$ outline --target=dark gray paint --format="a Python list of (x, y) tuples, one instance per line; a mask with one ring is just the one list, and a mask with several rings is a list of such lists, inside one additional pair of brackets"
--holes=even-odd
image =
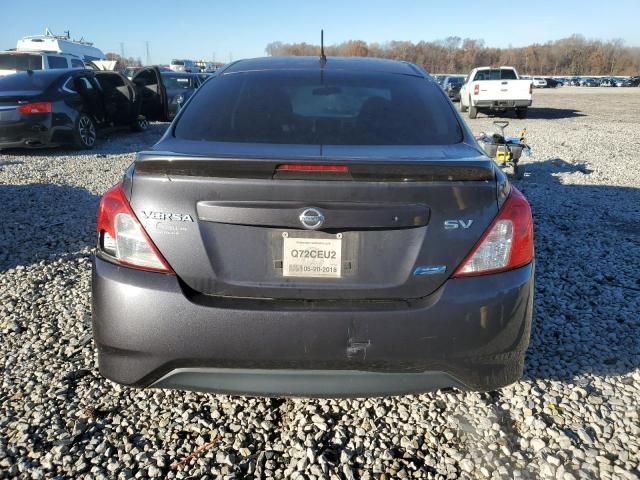
[[(464, 142), (446, 146), (361, 147), (355, 146), (235, 144), (175, 140), (170, 128), (152, 151), (140, 153), (124, 183), (133, 209), (141, 220), (143, 211), (189, 214), (195, 222), (144, 222), (145, 229), (178, 275), (158, 274), (120, 267), (96, 257), (93, 270), (93, 321), (101, 374), (119, 383), (145, 387), (164, 377), (159, 386), (237, 393), (332, 395), (363, 395), (416, 392), (453, 385), (476, 390), (493, 390), (519, 379), (530, 334), (533, 298), (533, 264), (503, 273), (459, 279), (449, 277), (493, 220), (508, 191), (508, 182), (477, 145), (468, 128), (458, 115)], [(279, 264), (283, 230), (293, 236), (331, 236), (342, 232), (345, 262), (343, 279), (283, 279)], [(344, 163), (351, 167), (350, 178), (285, 179), (276, 173), (277, 164), (292, 162)], [(421, 76), (426, 73), (407, 63), (372, 60), (329, 59), (328, 68), (359, 68)], [(219, 74), (255, 68), (319, 68), (310, 58), (253, 60), (231, 64)], [(321, 207), (331, 227), (314, 233), (292, 226), (302, 207)], [(381, 220), (388, 212), (403, 219), (402, 227), (364, 225), (358, 214), (376, 207)], [(413, 276), (416, 266), (446, 266), (443, 274)], [(444, 220), (473, 220), (469, 229), (444, 230)], [(405, 223), (416, 207), (429, 216), (412, 227)], [(259, 219), (248, 207), (260, 204)], [(379, 221), (375, 214), (365, 222)]]
[[(449, 280), (432, 295), (417, 301), (370, 302), (366, 301), (289, 301), (218, 298), (195, 294), (184, 289), (175, 276), (134, 270), (95, 259), (93, 274), (93, 314), (94, 336), (99, 352), (101, 374), (121, 384), (147, 386), (176, 368), (224, 368), (288, 370), (342, 370), (397, 373), (445, 372), (470, 389), (491, 390), (512, 382), (520, 376), (531, 325), (533, 293), (533, 265), (495, 275)], [(418, 381), (414, 390), (419, 391), (423, 384)]]

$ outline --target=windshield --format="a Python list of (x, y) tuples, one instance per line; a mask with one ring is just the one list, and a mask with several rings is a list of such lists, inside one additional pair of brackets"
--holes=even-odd
[(176, 137), (185, 139), (230, 142), (292, 144), (380, 145), (418, 145), (459, 143), (463, 136), (454, 113), (437, 85), (420, 77), (405, 75), (335, 71), (324, 72), (323, 76), (317, 71), (254, 71), (229, 74), (212, 78), (202, 86), (196, 102), (192, 102), (184, 112), (175, 130)]
[(189, 89), (194, 88), (194, 78), (190, 77), (183, 77), (167, 75), (162, 75), (163, 82), (166, 89), (170, 90), (181, 89)]
[(182, 66), (184, 65), (184, 61), (176, 60), (172, 60), (171, 64), (174, 65)]
[(491, 69), (489, 70), (482, 70), (477, 72), (475, 76), (475, 81), (489, 80), (516, 80), (517, 78), (514, 69)]
[(40, 55), (20, 54), (0, 54), (0, 70), (15, 70), (19, 71), (34, 70), (42, 70), (42, 58)]

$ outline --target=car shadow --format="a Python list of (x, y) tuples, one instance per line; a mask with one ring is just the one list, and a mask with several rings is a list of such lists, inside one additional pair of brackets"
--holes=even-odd
[(0, 228), (0, 272), (22, 265), (25, 266), (37, 263), (42, 260), (51, 261), (67, 256), (89, 251), (95, 242), (95, 217), (100, 197), (82, 188), (52, 184), (0, 185), (0, 202), (4, 213)]
[(89, 155), (115, 155), (135, 152), (146, 149), (156, 143), (164, 133), (170, 123), (151, 123), (146, 131), (136, 133), (130, 132), (128, 128), (112, 128), (99, 131), (97, 140), (94, 147), (89, 150), (77, 150), (68, 145), (64, 145), (56, 147), (49, 147), (29, 149), (18, 149), (18, 148), (2, 150), (2, 157), (20, 156), (27, 157), (39, 157), (45, 155), (49, 157), (55, 157), (84, 154)]
[[(538, 107), (537, 107), (529, 107), (527, 117), (527, 119), (541, 119), (552, 120), (583, 117), (588, 115), (578, 110), (572, 109)], [(494, 112), (480, 113), (481, 116), (484, 113), (487, 117), (494, 118), (502, 118), (504, 117), (517, 118), (515, 112), (510, 111), (508, 112)]]
[(557, 108), (535, 107), (530, 107), (528, 111), (528, 119), (546, 119), (548, 120), (581, 117), (587, 116), (588, 115), (578, 110), (573, 109)]
[[(589, 184), (588, 176), (594, 172), (585, 164), (566, 162), (558, 157), (525, 165), (525, 178), (515, 184), (530, 200), (535, 223), (536, 279), (534, 320), (530, 346), (526, 358), (525, 377), (532, 379), (555, 379), (570, 383), (585, 374), (622, 375), (637, 370), (640, 366), (640, 220), (640, 189), (636, 188)], [(575, 175), (577, 182), (564, 183)]]

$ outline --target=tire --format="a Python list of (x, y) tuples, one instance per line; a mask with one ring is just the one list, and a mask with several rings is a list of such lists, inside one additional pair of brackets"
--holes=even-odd
[(94, 146), (97, 138), (95, 122), (90, 116), (85, 113), (80, 113), (75, 125), (74, 134), (74, 146), (79, 149), (92, 149)]
[(465, 112), (467, 111), (467, 107), (464, 106), (462, 101), (460, 98), (459, 104), (460, 112)]
[(474, 119), (477, 117), (478, 111), (477, 107), (473, 106), (470, 100), (469, 102), (468, 111), (468, 115), (470, 119)]
[(131, 131), (136, 132), (143, 132), (147, 130), (149, 126), (149, 123), (145, 116), (140, 115), (137, 118), (131, 125)]
[(528, 108), (526, 107), (522, 108), (520, 108), (516, 109), (516, 115), (518, 119), (526, 119), (528, 114)]

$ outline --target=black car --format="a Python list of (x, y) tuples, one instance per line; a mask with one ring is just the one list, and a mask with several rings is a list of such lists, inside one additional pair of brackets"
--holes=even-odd
[(98, 129), (108, 127), (128, 127), (139, 131), (147, 128), (149, 118), (145, 113), (139, 92), (127, 78), (118, 72), (71, 69), (20, 72), (0, 79), (0, 149), (19, 147), (41, 147), (71, 144), (79, 148), (92, 148), (95, 143)]
[(446, 76), (442, 81), (441, 86), (446, 93), (452, 101), (460, 101), (460, 90), (465, 81), (465, 76)]
[(640, 77), (632, 77), (630, 78), (624, 79), (620, 81), (618, 81), (618, 86), (623, 87), (635, 87), (640, 86)]
[(132, 77), (132, 81), (138, 88), (143, 96), (143, 104), (152, 110), (154, 119), (163, 120), (172, 120), (182, 107), (202, 83), (201, 74), (184, 72), (176, 72), (155, 66), (142, 68)]
[(559, 79), (549, 78), (543, 78), (546, 82), (546, 88), (555, 88), (560, 87), (564, 85), (564, 82)]
[(98, 210), (96, 255), (93, 260), (92, 299), (93, 329), (101, 374), (123, 385), (271, 395), (362, 396), (419, 392), (444, 387), (491, 391), (520, 379), (532, 321), (534, 274), (533, 225), (529, 203), (474, 140), (470, 130), (437, 83), (422, 68), (407, 62), (367, 58), (270, 57), (231, 63), (203, 84), (180, 112), (161, 140), (148, 151), (140, 152), (119, 183), (105, 193)]
[(167, 94), (168, 118), (172, 120), (185, 103), (199, 87), (202, 83), (201, 74), (193, 73), (165, 72), (161, 72), (161, 79)]
[(587, 87), (596, 87), (600, 86), (600, 80), (595, 78), (587, 78), (583, 80), (582, 80), (580, 84), (580, 86)]

